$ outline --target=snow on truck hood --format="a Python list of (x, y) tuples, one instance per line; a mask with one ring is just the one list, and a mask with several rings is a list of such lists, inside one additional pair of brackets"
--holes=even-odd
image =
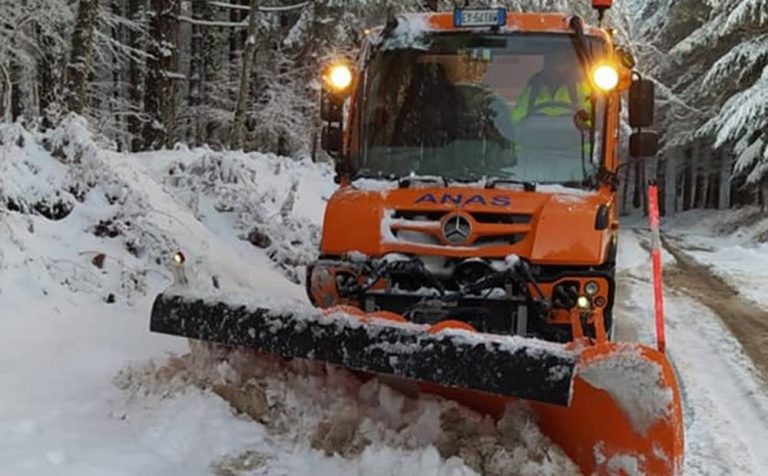
[[(564, 263), (589, 265), (602, 263), (610, 240), (609, 230), (595, 230), (596, 214), (607, 198), (595, 192), (550, 185), (540, 186), (533, 193), (510, 187), (485, 188), (482, 184), (453, 184), (449, 187), (436, 187), (431, 183), (415, 183), (413, 187), (400, 188), (396, 182), (364, 179), (340, 189), (331, 197), (327, 205), (321, 248), (323, 253), (329, 255), (342, 255), (355, 251), (370, 256), (380, 256), (392, 252), (432, 255), (505, 257), (514, 254), (544, 264)], [(445, 246), (439, 242), (441, 217), (458, 213), (478, 218), (500, 215), (515, 216), (516, 229), (510, 232), (524, 235), (514, 243), (484, 240), (481, 247), (470, 242), (461, 246)], [(405, 228), (434, 235), (416, 244), (413, 237), (399, 238), (393, 229)], [(480, 225), (476, 223), (478, 238), (480, 233)]]

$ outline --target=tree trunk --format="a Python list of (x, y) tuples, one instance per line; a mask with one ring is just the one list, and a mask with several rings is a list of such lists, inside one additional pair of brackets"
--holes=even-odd
[(699, 143), (698, 149), (699, 155), (699, 168), (699, 177), (698, 196), (696, 204), (696, 208), (707, 208), (707, 198), (709, 191), (709, 184), (712, 167), (711, 162), (712, 158), (711, 149), (708, 144), (701, 144), (700, 141), (696, 141)]
[(11, 100), (12, 90), (13, 89), (10, 74), (6, 65), (0, 63), (0, 73), (2, 80), (2, 84), (0, 84), (0, 90), (2, 93), (2, 97), (0, 97), (0, 104), (2, 107), (0, 110), (0, 119), (4, 122), (11, 122), (12, 120)]
[(642, 206), (643, 200), (642, 193), (643, 195), (643, 176), (644, 166), (639, 160), (635, 165), (634, 188), (633, 199), (632, 204), (634, 209), (638, 209)]
[[(130, 151), (137, 151), (141, 149), (142, 145), (141, 135), (143, 122), (140, 115), (142, 108), (143, 89), (142, 84), (143, 77), (142, 66), (139, 62), (131, 58), (128, 65), (127, 72), (127, 94), (129, 103), (133, 109), (127, 118), (127, 127), (130, 143)], [(145, 0), (128, 0), (127, 10), (127, 16), (130, 20), (143, 25), (144, 21)], [(134, 29), (129, 29), (127, 36), (128, 47), (143, 51), (145, 47), (142, 34)]]
[[(187, 128), (190, 136), (187, 141), (197, 145), (199, 140), (201, 119), (199, 113), (199, 108), (201, 101), (202, 85), (203, 79), (202, 50), (204, 25), (191, 24), (190, 45), (189, 84), (187, 103), (189, 110), (189, 119)], [(193, 19), (198, 20), (206, 19), (204, 10), (205, 0), (191, 0), (191, 14)]]
[[(191, 47), (189, 89), (187, 101), (190, 112), (189, 130), (191, 131), (191, 142), (195, 144), (207, 143), (207, 124), (208, 120), (203, 110), (203, 106), (207, 104), (207, 84), (212, 67), (211, 58), (213, 43), (210, 32), (212, 27), (194, 24), (191, 27)], [(202, 20), (213, 20), (213, 12), (206, 0), (192, 0), (191, 5), (192, 18)]]
[(673, 149), (667, 154), (665, 164), (665, 171), (664, 204), (665, 216), (672, 216), (676, 211), (675, 207), (677, 191), (676, 156), (677, 158), (676, 150)]
[[(202, 143), (207, 143), (211, 141), (216, 131), (221, 125), (221, 120), (211, 115), (209, 109), (214, 103), (212, 91), (217, 81), (226, 77), (226, 72), (222, 72), (222, 60), (225, 56), (221, 55), (225, 45), (222, 35), (217, 30), (206, 29), (203, 41), (202, 70), (203, 77), (201, 93), (201, 104), (204, 108), (203, 126), (202, 126), (198, 140)], [(206, 6), (210, 11), (210, 16), (215, 15), (207, 3)], [(217, 138), (220, 142), (224, 142), (221, 138)], [(227, 130), (224, 126), (223, 130)]]
[(628, 204), (630, 192), (630, 173), (631, 167), (628, 165), (624, 167), (624, 176), (622, 180), (623, 188), (621, 196), (622, 203), (621, 204), (621, 209), (622, 213), (628, 213)]
[[(122, 125), (123, 119), (122, 114), (120, 100), (123, 95), (122, 87), (123, 81), (123, 71), (119, 63), (117, 55), (112, 52), (112, 100), (109, 104), (109, 108), (115, 122), (115, 139), (117, 151), (122, 152), (125, 147), (125, 130)], [(112, 40), (124, 44), (122, 28), (120, 25), (114, 25), (111, 29)], [(110, 7), (114, 15), (120, 17), (124, 16), (120, 0), (112, 0)]]
[(682, 211), (686, 211), (690, 208), (690, 204), (692, 200), (692, 192), (694, 188), (692, 181), (694, 175), (692, 171), (693, 169), (692, 151), (691, 147), (687, 147), (684, 151), (684, 163), (685, 165), (683, 171), (683, 188), (681, 208)]
[(22, 116), (24, 107), (22, 83), (24, 85), (22, 67), (17, 62), (12, 60), (10, 66), (10, 82), (11, 86), (10, 101), (11, 117), (14, 122)]
[(699, 155), (699, 149), (697, 143), (695, 140), (691, 147), (690, 164), (689, 170), (690, 178), (690, 191), (689, 198), (686, 204), (688, 210), (696, 208), (696, 199), (698, 191), (698, 183), (699, 169), (698, 162), (700, 158)]
[(259, 0), (250, 0), (250, 13), (246, 39), (241, 64), (238, 95), (231, 133), (230, 148), (235, 149), (244, 148), (244, 127), (247, 101), (250, 96), (250, 90), (249, 86), (254, 57), (256, 52), (258, 23), (259, 16), (258, 12), (259, 6)]
[(55, 107), (58, 103), (58, 95), (60, 79), (56, 66), (57, 62), (57, 53), (54, 40), (44, 31), (38, 27), (38, 36), (40, 43), (43, 47), (37, 69), (39, 90), (38, 115), (42, 118), (42, 124), (44, 128), (52, 127), (53, 123), (51, 115), (51, 108)]
[(82, 113), (87, 102), (88, 82), (92, 52), (93, 39), (99, 6), (99, 0), (79, 0), (76, 20), (72, 37), (72, 43), (70, 60), (67, 66), (67, 81), (68, 107), (70, 111), (78, 114)]
[(150, 36), (145, 84), (144, 108), (149, 120), (144, 126), (144, 147), (150, 149), (172, 146), (175, 138), (176, 116), (176, 86), (179, 58), (178, 51), (179, 29), (178, 15), (180, 8), (180, 0), (151, 0)]
[(719, 177), (720, 181), (720, 188), (718, 208), (723, 209), (729, 208), (731, 205), (731, 170), (732, 166), (731, 159), (731, 154), (728, 152), (721, 152), (720, 171)]

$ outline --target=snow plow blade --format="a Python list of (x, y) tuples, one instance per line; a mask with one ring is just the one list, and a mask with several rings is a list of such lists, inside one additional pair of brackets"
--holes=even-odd
[(225, 303), (186, 298), (166, 292), (154, 301), (151, 318), (151, 331), (233, 346), (249, 348), (272, 354), (327, 362), (370, 373), (390, 375), (419, 380), (421, 390), (455, 400), (482, 413), (501, 418), (507, 407), (518, 399), (528, 400), (543, 433), (560, 446), (585, 474), (608, 475), (632, 474), (681, 475), (683, 466), (683, 424), (681, 399), (674, 372), (665, 354), (636, 343), (556, 344), (518, 337), (504, 337), (466, 332), (430, 333), (427, 326), (393, 322), (340, 312), (328, 315), (310, 311), (299, 314), (281, 313), (258, 307), (232, 307)]
[(606, 342), (585, 348), (581, 354), (573, 389), (573, 398), (569, 408), (533, 403), (541, 430), (561, 446), (580, 467), (584, 474), (611, 475), (680, 475), (683, 471), (684, 445), (682, 403), (674, 370), (664, 353), (640, 344)]
[(233, 346), (245, 347), (286, 357), (301, 358), (338, 364), (351, 369), (380, 374), (392, 375), (454, 387), (559, 405), (569, 405), (573, 375), (579, 355), (559, 345), (524, 338), (481, 339), (467, 333), (429, 334), (423, 326), (393, 323), (372, 319), (364, 324), (353, 317), (332, 315), (326, 316), (316, 313), (305, 316), (275, 313), (263, 308), (231, 307), (226, 304), (194, 300), (190, 301), (178, 296), (160, 294), (153, 304), (150, 327), (152, 331)]
[[(537, 402), (530, 402), (538, 424), (543, 433), (562, 448), (579, 467), (584, 475), (640, 475), (667, 476), (683, 474), (684, 430), (681, 398), (674, 371), (665, 354), (640, 344), (606, 342), (583, 348), (576, 370), (570, 405), (566, 407)], [(501, 419), (511, 400), (504, 397), (429, 385), (425, 390), (459, 402), (477, 410)]]

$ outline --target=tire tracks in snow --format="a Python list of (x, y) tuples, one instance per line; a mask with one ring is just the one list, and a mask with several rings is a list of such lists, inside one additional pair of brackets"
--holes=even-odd
[[(695, 268), (687, 268), (679, 263), (665, 268), (665, 298), (668, 353), (677, 371), (684, 405), (686, 449), (685, 474), (720, 475), (768, 475), (768, 454), (762, 449), (768, 437), (768, 398), (758, 372), (737, 337), (731, 333), (717, 307), (713, 309), (706, 304), (710, 300), (699, 297), (710, 292)], [(617, 306), (619, 330), (624, 327), (623, 335), (636, 335), (640, 341), (655, 346), (655, 334), (653, 312), (653, 290), (650, 277), (650, 264), (637, 264), (620, 270)], [(638, 231), (628, 231), (622, 238), (648, 249), (649, 235)], [(688, 290), (687, 280), (695, 281), (698, 294)]]
[(768, 312), (741, 296), (739, 292), (717, 275), (710, 271), (709, 267), (698, 262), (664, 236), (662, 240), (663, 247), (676, 259), (676, 266), (665, 275), (666, 283), (674, 289), (680, 290), (703, 304), (716, 314), (743, 346), (745, 351), (760, 372), (763, 382), (768, 382)]

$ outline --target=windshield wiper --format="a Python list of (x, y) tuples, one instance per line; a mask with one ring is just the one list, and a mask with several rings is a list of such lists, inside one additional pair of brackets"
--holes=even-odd
[(485, 188), (490, 189), (494, 188), (500, 184), (507, 184), (522, 185), (524, 190), (530, 192), (535, 192), (536, 190), (537, 183), (533, 181), (528, 181), (515, 179), (495, 178), (488, 178), (485, 183)]

